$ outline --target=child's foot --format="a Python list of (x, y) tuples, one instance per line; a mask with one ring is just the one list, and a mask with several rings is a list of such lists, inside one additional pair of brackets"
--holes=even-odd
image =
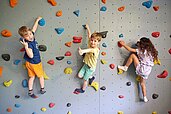
[(122, 66), (118, 65), (118, 68), (124, 71), (127, 71), (128, 67), (126, 66)]
[(75, 94), (84, 93), (86, 91), (81, 88), (80, 89), (76, 88), (74, 92)]
[(42, 89), (41, 87), (40, 92), (42, 94), (46, 93), (46, 92), (43, 87)]
[(29, 90), (28, 95), (33, 98), (38, 98), (38, 96), (37, 96), (33, 93), (33, 89), (31, 90)]
[(148, 102), (149, 101), (145, 95), (144, 100), (144, 102)]
[(95, 78), (94, 76), (91, 78), (89, 78), (89, 85), (91, 85)]

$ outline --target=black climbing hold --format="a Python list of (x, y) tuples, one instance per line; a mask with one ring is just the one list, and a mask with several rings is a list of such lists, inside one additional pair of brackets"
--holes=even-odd
[(157, 94), (153, 94), (152, 97), (153, 99), (157, 99), (159, 95)]
[(70, 107), (71, 105), (71, 103), (67, 103), (67, 107)]
[(171, 39), (171, 34), (170, 37)]
[(16, 100), (17, 99), (21, 97), (19, 95), (15, 95)]
[(43, 52), (47, 50), (47, 47), (44, 45), (40, 45), (38, 46), (39, 50), (39, 51), (43, 51)]
[(86, 26), (87, 25), (82, 25), (84, 29), (87, 29)]
[(104, 90), (106, 90), (106, 88), (107, 87), (103, 86), (99, 89)]
[(64, 56), (60, 56), (56, 57), (57, 60), (61, 60), (64, 59)]
[(100, 33), (102, 36), (102, 38), (106, 38), (107, 34), (108, 31), (103, 31), (105, 32), (100, 32)]
[(127, 82), (126, 85), (129, 86), (131, 85), (131, 82)]
[(9, 61), (10, 59), (10, 55), (8, 54), (2, 54), (2, 58), (6, 61)]

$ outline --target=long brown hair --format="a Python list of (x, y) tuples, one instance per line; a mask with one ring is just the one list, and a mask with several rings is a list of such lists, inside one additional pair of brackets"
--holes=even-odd
[(144, 52), (146, 50), (148, 54), (152, 54), (151, 55), (154, 59), (155, 60), (159, 59), (158, 58), (158, 51), (157, 51), (152, 43), (149, 38), (143, 37), (142, 37), (139, 42), (137, 42), (138, 49), (139, 47), (141, 51)]

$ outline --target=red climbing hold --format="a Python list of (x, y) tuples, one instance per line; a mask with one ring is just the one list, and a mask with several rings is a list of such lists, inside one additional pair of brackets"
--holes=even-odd
[(158, 11), (159, 10), (159, 6), (153, 6), (154, 11)]
[(121, 49), (122, 45), (120, 43), (120, 41), (118, 41), (118, 47), (120, 47)]
[(124, 98), (124, 96), (122, 95), (117, 96), (120, 98)]
[(122, 12), (123, 10), (124, 12), (125, 6), (122, 6), (118, 8), (118, 11)]
[(52, 108), (55, 106), (55, 103), (49, 103), (49, 107)]
[(74, 36), (73, 39), (73, 43), (81, 43), (82, 37), (80, 37)]
[(20, 51), (20, 52), (24, 52), (25, 50), (25, 48), (21, 48)]
[(151, 35), (156, 38), (160, 36), (160, 32), (153, 32)]
[(110, 68), (113, 69), (115, 68), (115, 65), (114, 64), (110, 64)]
[(68, 50), (65, 54), (65, 56), (71, 56), (71, 52), (69, 51)]
[(54, 65), (54, 60), (49, 60), (47, 63), (51, 65)]
[(159, 78), (165, 78), (169, 75), (168, 74), (167, 70), (165, 70), (162, 72), (163, 73), (157, 76)]
[(171, 114), (171, 111), (168, 111), (168, 114)]
[(10, 0), (10, 5), (13, 9), (18, 3), (18, 0)]
[(171, 54), (171, 47), (168, 52)]
[(0, 66), (0, 78), (2, 76), (3, 68), (4, 67)]

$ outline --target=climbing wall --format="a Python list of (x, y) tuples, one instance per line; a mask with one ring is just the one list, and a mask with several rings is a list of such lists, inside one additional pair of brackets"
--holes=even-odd
[[(170, 75), (171, 69), (171, 34), (171, 26), (170, 21), (171, 15), (170, 0), (155, 0), (147, 2), (143, 0), (119, 0), (115, 1), (111, 0), (106, 0), (106, 2), (91, 0), (56, 0), (57, 5), (53, 6), (45, 0), (19, 0), (15, 7), (10, 7), (9, 1), (1, 0), (0, 3), (0, 31), (7, 29), (11, 32), (12, 36), (8, 37), (0, 36), (0, 114), (56, 114), (124, 114), (164, 114), (171, 113), (170, 99), (171, 93), (171, 79)], [(28, 80), (27, 72), (24, 66), (23, 52), (21, 50), (22, 46), (19, 42), (18, 28), (25, 25), (31, 28), (37, 16), (42, 16), (45, 21), (45, 26), (38, 26), (38, 30), (35, 34), (36, 39), (40, 45), (45, 45), (48, 50), (40, 52), (44, 69), (50, 79), (45, 80), (45, 88), (47, 92), (43, 95), (39, 94), (40, 87), (38, 78), (35, 80), (34, 87), (34, 93), (39, 96), (37, 99), (33, 99), (28, 96), (28, 88), (23, 84), (24, 80)], [(128, 71), (118, 76), (116, 66), (124, 64), (125, 60), (129, 55), (129, 52), (122, 48), (118, 48), (118, 40), (124, 40), (129, 46), (133, 46), (142, 36), (149, 37), (154, 44), (159, 53), (160, 65), (155, 65), (149, 78), (146, 82), (147, 90), (147, 95), (149, 102), (145, 103), (140, 100), (142, 96), (141, 89), (138, 82), (133, 65), (132, 64)], [(94, 81), (99, 83), (99, 89), (97, 92), (93, 87), (87, 87), (86, 93), (77, 95), (73, 93), (74, 90), (81, 87), (82, 81), (76, 77), (79, 70), (83, 64), (82, 61), (83, 57), (78, 54), (78, 47), (85, 48), (87, 47), (87, 32), (82, 25), (88, 23), (92, 32), (96, 31), (99, 32), (108, 31), (106, 38), (103, 38), (100, 45), (100, 55), (98, 61), (97, 68), (93, 76), (97, 77)], [(156, 77), (164, 71), (168, 71), (168, 75), (165, 79)], [(73, 36), (78, 37), (82, 37), (81, 43), (73, 43)], [(72, 68), (72, 74), (67, 74), (63, 73), (65, 68)], [(56, 16), (57, 11), (62, 11), (62, 16)], [(71, 47), (65, 46), (66, 42), (72, 42)], [(53, 60), (54, 64), (52, 65), (48, 64), (48, 60)], [(67, 56), (65, 55), (67, 51), (71, 52), (71, 56)], [(109, 68), (110, 64), (115, 65), (114, 69)], [(4, 58), (4, 54), (10, 54), (10, 60), (8, 56)], [(49, 107), (50, 103), (55, 104), (53, 107)], [(9, 84), (12, 81), (12, 84), (8, 87), (4, 87)], [(104, 90), (100, 89), (103, 85), (106, 89)], [(65, 57), (61, 60), (56, 59), (60, 57)], [(106, 53), (106, 55), (102, 55), (101, 52)], [(159, 33), (152, 36), (152, 33)], [(154, 99), (154, 95), (159, 97)], [(130, 82), (130, 86), (126, 85)], [(62, 30), (57, 33), (57, 30)]]

